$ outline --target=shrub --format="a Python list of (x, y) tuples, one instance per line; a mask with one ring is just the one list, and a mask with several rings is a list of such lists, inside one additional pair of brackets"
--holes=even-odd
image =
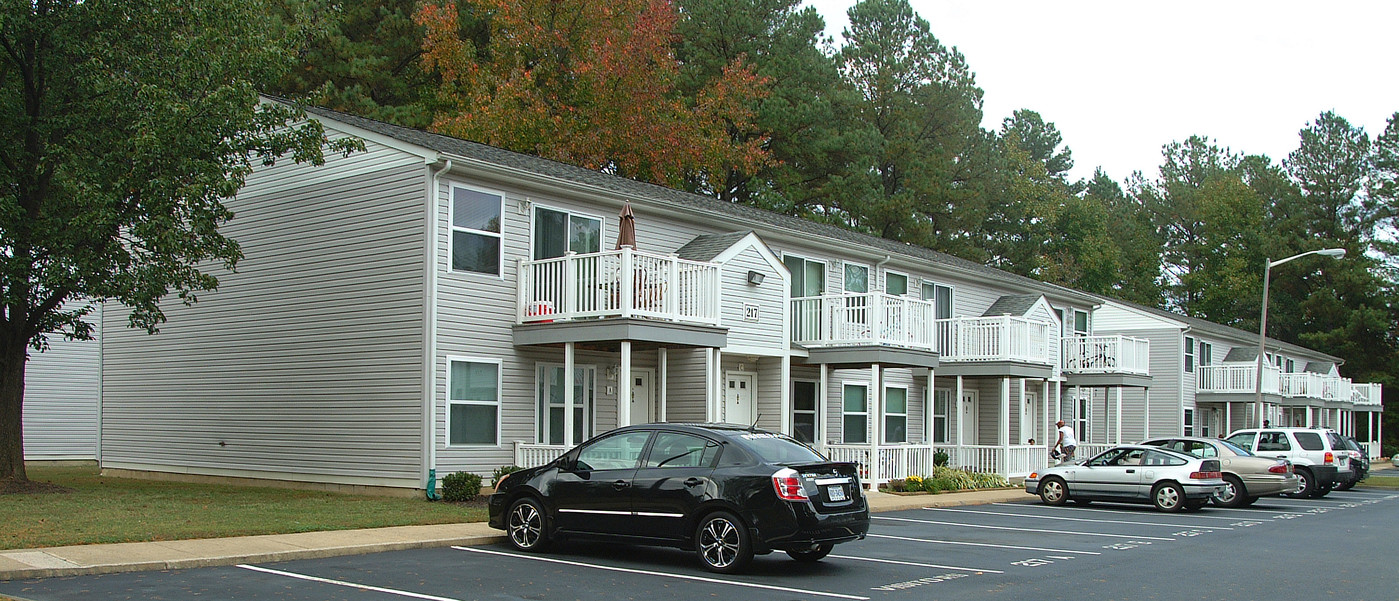
[(949, 454), (942, 450), (937, 450), (933, 456), (933, 462), (935, 467), (946, 466), (949, 459)]
[(887, 483), (886, 487), (889, 491), (896, 492), (902, 492), (908, 489), (908, 483), (902, 479), (892, 479)]
[(464, 502), (474, 500), (480, 493), (482, 479), (481, 475), (468, 472), (456, 472), (442, 478), (442, 496), (445, 501), (452, 502)]
[(498, 484), (503, 477), (511, 473), (525, 469), (515, 465), (505, 465), (507, 466), (502, 466), (495, 469), (492, 474), (492, 484)]

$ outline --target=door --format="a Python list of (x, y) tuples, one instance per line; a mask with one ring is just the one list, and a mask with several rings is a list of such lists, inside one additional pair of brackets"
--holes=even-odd
[(663, 431), (658, 432), (640, 468), (633, 479), (632, 495), (638, 536), (675, 540), (681, 539), (689, 533), (689, 517), (693, 517), (702, 503), (713, 498), (717, 489), (711, 478), (721, 448), (718, 443), (698, 435)]
[(553, 489), (553, 496), (557, 509), (556, 519), (560, 528), (568, 531), (611, 534), (629, 534), (635, 530), (631, 492), (632, 482), (648, 439), (652, 433), (648, 431), (628, 431), (601, 438), (583, 447), (573, 454), (571, 464), (560, 470)]
[(793, 414), (793, 437), (802, 442), (814, 445), (818, 433), (817, 422), (817, 381), (793, 380), (791, 389)]
[(652, 423), (656, 421), (656, 412), (654, 398), (654, 371), (650, 369), (639, 369), (633, 368), (631, 371), (632, 387), (629, 419), (631, 424), (641, 424)]
[(1021, 403), (1022, 407), (1019, 418), (1021, 438), (1021, 443), (1026, 444), (1031, 444), (1030, 440), (1034, 440), (1036, 445), (1044, 440), (1037, 434), (1037, 429), (1038, 421), (1035, 417), (1037, 413), (1036, 409), (1038, 405), (1037, 393), (1030, 391), (1026, 391), (1025, 396)]
[(1146, 451), (1142, 449), (1125, 449), (1100, 455), (1077, 470), (1075, 481), (1070, 487), (1096, 497), (1131, 498), (1142, 496), (1143, 461)]
[(726, 376), (725, 397), (725, 413), (723, 418), (726, 422), (745, 425), (752, 425), (756, 422), (755, 407), (755, 374), (730, 373)]
[(960, 444), (969, 445), (977, 445), (979, 421), (979, 397), (977, 391), (971, 390), (964, 390), (962, 396), (960, 417), (959, 422)]

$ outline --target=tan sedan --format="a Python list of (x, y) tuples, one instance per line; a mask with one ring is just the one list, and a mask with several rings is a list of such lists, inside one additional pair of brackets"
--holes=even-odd
[(1243, 507), (1251, 504), (1261, 497), (1296, 491), (1299, 479), (1293, 474), (1290, 462), (1282, 459), (1255, 456), (1250, 452), (1222, 439), (1185, 436), (1154, 439), (1141, 444), (1161, 447), (1202, 458), (1216, 458), (1220, 460), (1223, 477), (1227, 485), (1224, 490), (1211, 499), (1215, 505), (1227, 507)]

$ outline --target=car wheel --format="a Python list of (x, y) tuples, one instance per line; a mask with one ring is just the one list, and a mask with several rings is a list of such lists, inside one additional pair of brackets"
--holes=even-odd
[(1333, 490), (1333, 486), (1315, 486), (1313, 491), (1310, 495), (1311, 498), (1319, 498), (1324, 497), (1328, 494)]
[(1057, 477), (1050, 477), (1041, 482), (1040, 486), (1039, 495), (1045, 504), (1057, 506), (1062, 505), (1068, 500), (1068, 493), (1065, 482), (1061, 479)]
[(1078, 499), (1073, 499), (1074, 503), (1079, 506), (1086, 506), (1091, 505), (1093, 501), (1090, 499), (1086, 499), (1080, 498)]
[(544, 550), (550, 542), (548, 533), (546, 516), (539, 502), (529, 497), (517, 500), (511, 505), (507, 515), (506, 531), (510, 542), (517, 549), (529, 552), (535, 552)]
[(696, 553), (707, 569), (714, 572), (730, 574), (740, 572), (752, 558), (754, 553), (748, 531), (737, 517), (727, 512), (717, 512), (704, 517), (695, 533)]
[(1333, 490), (1344, 491), (1349, 490), (1355, 485), (1357, 481), (1352, 480), (1336, 486)]
[(1285, 493), (1287, 496), (1295, 498), (1305, 498), (1311, 496), (1315, 490), (1315, 482), (1310, 471), (1305, 469), (1298, 469), (1294, 472), (1298, 479), (1298, 484), (1297, 489), (1289, 493)]
[(1222, 477), (1226, 483), (1221, 493), (1212, 496), (1210, 500), (1216, 505), (1224, 507), (1241, 507), (1245, 505), (1248, 498), (1246, 491), (1242, 482), (1239, 478), (1231, 474), (1227, 474)]
[(833, 548), (833, 544), (819, 544), (813, 548), (805, 550), (788, 550), (787, 553), (791, 558), (799, 562), (810, 563), (816, 562), (828, 555)]
[(1178, 484), (1168, 482), (1156, 485), (1152, 490), (1151, 495), (1153, 503), (1158, 510), (1169, 512), (1174, 512), (1181, 511), (1184, 507), (1186, 499), (1183, 490)]
[(1255, 496), (1242, 496), (1242, 502), (1237, 507), (1245, 507), (1253, 505), (1261, 497)]
[(1192, 512), (1200, 510), (1211, 501), (1208, 499), (1200, 499), (1198, 500), (1186, 500), (1183, 505), (1185, 511)]

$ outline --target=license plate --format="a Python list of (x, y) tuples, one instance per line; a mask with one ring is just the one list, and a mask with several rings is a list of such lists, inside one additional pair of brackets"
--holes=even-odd
[(842, 486), (836, 485), (836, 486), (827, 486), (827, 494), (830, 501), (835, 502), (843, 501), (847, 500), (846, 492)]

